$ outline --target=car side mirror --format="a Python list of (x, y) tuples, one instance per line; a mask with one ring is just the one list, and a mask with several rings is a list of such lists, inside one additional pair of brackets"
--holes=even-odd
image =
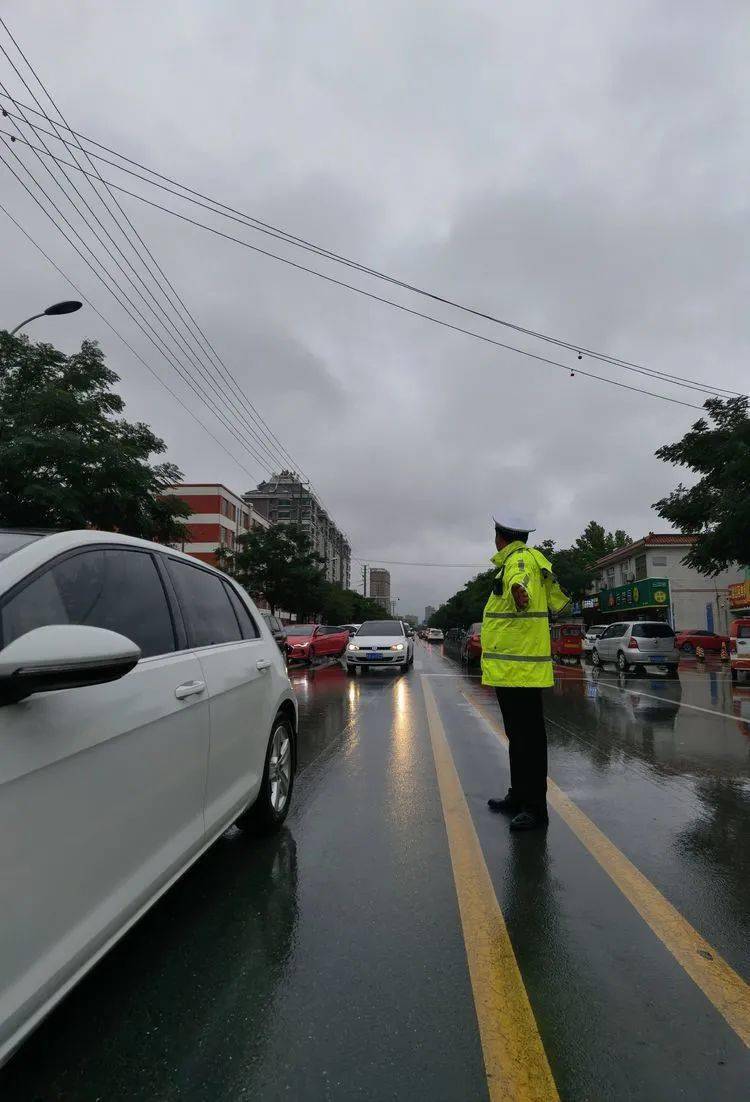
[(122, 635), (102, 628), (74, 625), (51, 625), (34, 629), (17, 638), (0, 651), (0, 705), (14, 704), (35, 693), (53, 691), (99, 684), (119, 679), (134, 668), (141, 656), (140, 647)]

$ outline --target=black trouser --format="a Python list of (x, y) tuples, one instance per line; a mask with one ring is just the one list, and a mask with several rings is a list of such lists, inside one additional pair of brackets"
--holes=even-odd
[(498, 686), (496, 693), (509, 743), (511, 786), (513, 796), (519, 803), (529, 806), (545, 805), (546, 800), (547, 778), (547, 739), (544, 719), (542, 689), (533, 687), (514, 688)]

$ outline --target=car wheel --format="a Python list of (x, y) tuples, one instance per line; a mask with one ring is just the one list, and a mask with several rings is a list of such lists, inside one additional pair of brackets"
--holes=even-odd
[(681, 647), (682, 652), (686, 654), (690, 654), (694, 653), (695, 649), (693, 645), (689, 642), (684, 642)]
[(679, 679), (678, 666), (673, 665), (668, 667), (668, 677), (671, 679)]
[(730, 673), (731, 677), (731, 681), (736, 683), (738, 680), (738, 672), (736, 668), (731, 668)]
[(624, 653), (620, 651), (617, 656), (617, 667), (619, 671), (623, 672), (627, 672), (629, 668), (629, 664), (626, 659)]
[(592, 651), (592, 662), (595, 667), (600, 668), (602, 664), (598, 651), (594, 648)]
[(270, 833), (279, 829), (287, 817), (290, 806), (296, 765), (295, 738), (291, 721), (282, 715), (277, 715), (268, 745), (260, 790), (255, 803), (238, 818), (235, 825), (244, 830), (251, 829), (258, 833)]

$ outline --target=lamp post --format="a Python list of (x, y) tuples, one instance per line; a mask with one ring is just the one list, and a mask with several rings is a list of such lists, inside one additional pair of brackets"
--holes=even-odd
[(67, 300), (52, 305), (41, 312), (31, 316), (23, 321), (10, 332), (11, 337), (17, 333), (17, 332), (32, 321), (44, 316), (54, 316), (76, 312), (82, 307), (82, 303), (75, 300)]

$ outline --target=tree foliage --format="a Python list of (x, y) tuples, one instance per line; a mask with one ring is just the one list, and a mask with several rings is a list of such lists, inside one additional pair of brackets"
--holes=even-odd
[(190, 514), (189, 506), (175, 497), (163, 496), (162, 491), (182, 478), (180, 470), (171, 463), (150, 464), (149, 457), (163, 453), (167, 447), (146, 424), (128, 422), (121, 416), (125, 402), (112, 388), (119, 380), (117, 374), (106, 366), (103, 354), (95, 341), (84, 341), (79, 352), (68, 357), (47, 343), (32, 344), (26, 337), (17, 339), (0, 330), (0, 522), (2, 526), (56, 528), (97, 528), (172, 543), (189, 537), (182, 519)]
[(747, 397), (726, 399), (712, 398), (703, 403), (709, 417), (699, 419), (680, 441), (660, 448), (655, 454), (658, 458), (691, 471), (700, 476), (693, 486), (686, 487), (682, 484), (654, 505), (658, 513), (682, 532), (702, 534), (693, 545), (683, 561), (705, 574), (714, 576), (736, 562), (745, 565), (750, 561), (750, 431), (749, 402)]
[(233, 552), (225, 548), (216, 556), (220, 565), (243, 585), (254, 599), (266, 599), (273, 612), (279, 609), (294, 613), (302, 620), (320, 611), (324, 593), (324, 572), (321, 565), (323, 560), (313, 549), (306, 533), (302, 527), (290, 524), (276, 524), (267, 529), (257, 528), (239, 537), (237, 547)]

